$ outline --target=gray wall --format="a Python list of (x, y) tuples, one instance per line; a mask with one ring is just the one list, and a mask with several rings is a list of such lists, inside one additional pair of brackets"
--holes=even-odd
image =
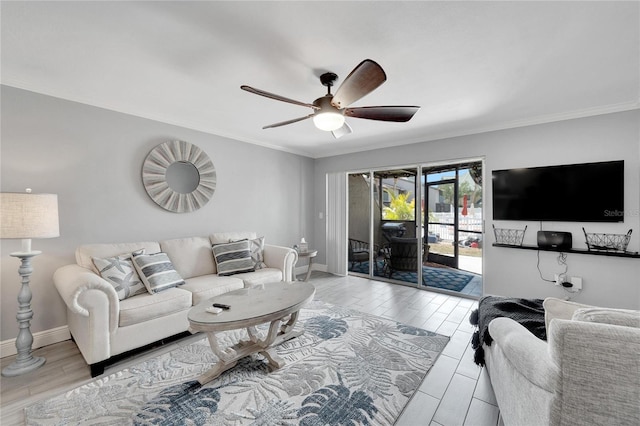
[[(151, 241), (188, 236), (207, 235), (212, 232), (251, 230), (265, 236), (267, 243), (291, 246), (304, 235), (309, 238), (313, 228), (310, 206), (313, 202), (313, 160), (307, 158), (170, 125), (3, 86), (1, 96), (1, 192), (22, 192), (28, 186), (35, 192), (58, 194), (61, 237), (53, 239), (33, 240), (33, 249), (44, 253), (34, 259), (35, 270), (31, 280), (34, 333), (66, 325), (66, 314), (63, 303), (53, 285), (52, 276), (57, 267), (74, 262), (74, 249), (82, 243)], [(217, 188), (210, 202), (200, 210), (186, 214), (176, 214), (163, 210), (150, 199), (142, 186), (141, 169), (144, 159), (154, 146), (170, 140), (184, 140), (201, 147), (209, 156), (217, 170)], [(1, 342), (17, 336), (16, 311), (20, 279), (17, 272), (20, 261), (8, 255), (20, 249), (20, 240), (2, 240), (1, 245)]]
[[(566, 297), (564, 290), (542, 280), (536, 267), (537, 251), (498, 248), (490, 246), (494, 241), (492, 226), (491, 170), (498, 169), (625, 159), (625, 213), (624, 224), (543, 223), (544, 229), (573, 232), (574, 248), (586, 248), (581, 226), (592, 232), (625, 233), (631, 228), (633, 232), (629, 250), (639, 251), (640, 245), (640, 110), (624, 112), (485, 133), (320, 159), (315, 161), (315, 201), (314, 206), (315, 238), (321, 248), (327, 245), (324, 236), (325, 220), (319, 218), (319, 212), (325, 212), (325, 174), (390, 166), (402, 166), (474, 158), (485, 158), (485, 182), (483, 206), (485, 215), (484, 284), (485, 294), (543, 298), (549, 296)], [(572, 298), (576, 301), (594, 305), (640, 309), (640, 260), (579, 254), (568, 254), (568, 275), (583, 277), (583, 291)], [(524, 244), (536, 245), (536, 233), (540, 228), (540, 222), (496, 222), (497, 227), (521, 229), (528, 225)], [(540, 252), (540, 266), (545, 278), (553, 278), (554, 273), (562, 272), (563, 268), (556, 263), (556, 253)], [(325, 249), (318, 256), (318, 263), (325, 263)]]

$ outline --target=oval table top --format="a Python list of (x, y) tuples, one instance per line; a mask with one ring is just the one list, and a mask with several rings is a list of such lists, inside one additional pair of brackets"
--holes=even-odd
[[(312, 284), (305, 282), (279, 282), (265, 284), (261, 287), (248, 288), (231, 291), (204, 301), (193, 307), (188, 314), (188, 319), (193, 329), (199, 331), (221, 331), (249, 327), (279, 319), (299, 310), (303, 306), (314, 298), (315, 288)], [(225, 310), (218, 314), (212, 314), (205, 311), (214, 303), (219, 303), (229, 305), (231, 309)]]

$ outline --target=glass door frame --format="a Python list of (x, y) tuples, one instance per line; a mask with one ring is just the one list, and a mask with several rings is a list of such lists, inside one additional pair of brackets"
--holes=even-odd
[[(484, 175), (484, 159), (477, 159), (475, 160), (461, 161), (452, 163), (424, 166), (423, 168), (424, 172), (422, 178), (424, 182), (425, 201), (427, 212), (429, 203), (429, 187), (434, 186), (453, 184), (452, 206), (453, 212), (453, 223), (430, 222), (427, 214), (424, 221), (427, 228), (427, 239), (429, 234), (428, 229), (431, 224), (443, 226), (453, 226), (453, 235), (453, 256), (449, 256), (444, 254), (430, 252), (427, 260), (459, 269), (460, 241), (460, 233), (473, 234), (479, 234), (483, 236), (485, 230), (477, 231), (466, 229), (461, 229), (460, 222), (460, 188), (461, 182), (460, 175), (460, 171), (470, 169), (474, 166), (479, 164)], [(448, 172), (446, 171), (454, 172), (454, 177), (437, 181), (429, 182), (427, 176), (430, 174)], [(484, 193), (485, 187), (481, 182), (482, 193)], [(481, 222), (484, 223), (484, 217)]]
[[(369, 269), (366, 275), (370, 277), (374, 276), (374, 262), (376, 261), (377, 255), (372, 248), (375, 247), (375, 240), (373, 224), (374, 220), (374, 212), (373, 208), (375, 191), (373, 185), (369, 184), (368, 189), (368, 202), (369, 206), (368, 211), (368, 237), (366, 242), (369, 247), (369, 256), (368, 261)], [(351, 195), (349, 178), (353, 175), (367, 175), (368, 182), (373, 182), (373, 170), (364, 170), (362, 171), (350, 171), (346, 173), (347, 177), (347, 204), (346, 221), (347, 227), (346, 231), (347, 241), (347, 253), (351, 252), (351, 247), (349, 247), (351, 238), (349, 226), (351, 216), (351, 212), (348, 207), (351, 202)], [(350, 270), (351, 266), (347, 258), (347, 273), (354, 273)], [(358, 272), (355, 272), (357, 274), (362, 274)]]
[[(453, 227), (453, 256), (449, 256), (437, 253), (429, 253), (428, 259), (434, 262), (455, 268), (458, 268), (458, 258), (459, 252), (458, 241), (459, 223), (458, 210), (459, 176), (459, 171), (457, 166), (455, 170), (455, 177), (452, 179), (445, 179), (440, 181), (428, 182), (427, 176), (429, 173), (429, 168), (425, 166), (423, 174), (424, 180), (425, 204), (427, 207), (427, 214), (425, 218), (425, 223), (427, 231), (426, 237), (428, 242), (429, 229), (429, 225), (433, 224), (441, 226)], [(449, 184), (453, 185), (453, 200), (452, 207), (454, 216), (452, 223), (430, 222), (428, 217), (429, 193), (429, 187)]]
[[(417, 283), (395, 280), (387, 277), (383, 274), (378, 276), (374, 268), (374, 264), (378, 259), (378, 253), (374, 253), (374, 250), (369, 250), (369, 266), (368, 277), (372, 278), (381, 279), (391, 282), (418, 288), (422, 287), (423, 245), (424, 239), (421, 235), (422, 225), (422, 217), (421, 210), (422, 202), (421, 183), (419, 178), (422, 174), (422, 166), (416, 164), (408, 166), (394, 166), (351, 171), (347, 171), (347, 182), (350, 175), (367, 175), (370, 182), (369, 189), (370, 200), (369, 205), (369, 243), (370, 247), (374, 247), (376, 243), (375, 234), (375, 208), (379, 208), (381, 221), (382, 224), (383, 194), (382, 178), (378, 185), (376, 173), (388, 171), (407, 170), (415, 171), (413, 187), (413, 192), (415, 201), (414, 210), (414, 217), (412, 234), (415, 233), (416, 239), (417, 252), (419, 257), (416, 262), (416, 272)], [(347, 223), (348, 225), (351, 212), (347, 211)], [(347, 239), (350, 238), (349, 226), (347, 226)], [(349, 205), (351, 195), (348, 190), (348, 200), (347, 205)], [(375, 187), (378, 187), (377, 198), (373, 198), (376, 194)], [(354, 273), (349, 268), (349, 264), (347, 269), (348, 273)]]

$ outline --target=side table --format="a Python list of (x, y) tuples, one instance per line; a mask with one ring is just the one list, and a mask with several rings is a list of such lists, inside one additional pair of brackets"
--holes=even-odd
[(308, 269), (306, 275), (304, 279), (299, 281), (305, 281), (306, 283), (309, 279), (312, 271), (312, 264), (313, 260), (317, 255), (318, 251), (316, 250), (310, 250), (306, 251), (299, 251), (298, 254), (298, 258), (308, 258)]

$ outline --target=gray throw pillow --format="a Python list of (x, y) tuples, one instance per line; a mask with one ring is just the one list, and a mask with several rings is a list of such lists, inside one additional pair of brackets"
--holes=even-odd
[(216, 263), (218, 275), (225, 276), (246, 272), (253, 272), (255, 269), (255, 263), (252, 259), (248, 239), (234, 242), (213, 245), (212, 250)]

